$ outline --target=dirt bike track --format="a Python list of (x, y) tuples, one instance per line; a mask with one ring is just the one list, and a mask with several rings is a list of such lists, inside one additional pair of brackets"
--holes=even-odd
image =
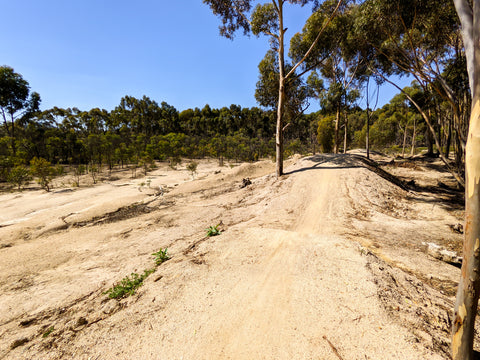
[[(450, 232), (449, 225), (461, 221), (462, 211), (439, 195), (399, 187), (356, 156), (317, 155), (313, 157), (291, 159), (286, 164), (286, 176), (276, 180), (271, 160), (220, 169), (213, 160), (200, 163), (198, 173), (194, 180), (184, 171), (161, 167), (149, 174), (150, 186), (145, 185), (145, 179), (128, 179), (129, 172), (117, 180), (72, 190), (58, 186), (51, 193), (35, 190), (0, 195), (0, 309), (0, 359), (7, 359), (426, 359), (447, 359), (449, 316), (453, 304), (453, 289), (460, 270), (426, 255), (422, 243), (431, 240), (443, 245), (461, 242), (461, 235)], [(133, 296), (121, 300), (109, 299), (103, 292), (132, 272), (140, 272), (153, 266), (152, 253), (166, 247), (172, 258), (159, 266)], [(205, 227), (221, 223), (222, 235), (205, 238)], [(441, 178), (449, 176), (426, 168), (417, 170), (426, 178)], [(242, 178), (252, 179), (251, 185), (241, 189)], [(159, 196), (158, 186), (166, 191)]]

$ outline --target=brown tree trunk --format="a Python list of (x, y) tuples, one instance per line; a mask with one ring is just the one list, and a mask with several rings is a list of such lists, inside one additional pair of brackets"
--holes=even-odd
[(404, 134), (403, 139), (402, 154), (402, 158), (404, 158), (405, 154), (406, 141), (407, 137), (407, 128), (406, 124), (404, 130), (403, 128)]
[(446, 142), (445, 149), (445, 156), (448, 160), (449, 157), (451, 144), (452, 132), (452, 126), (451, 119), (450, 117), (448, 124), (448, 130)]
[(16, 156), (16, 152), (15, 135), (15, 123), (13, 113), (11, 116), (11, 123), (12, 127), (11, 131), (12, 141), (12, 149), (13, 155), (14, 157)]
[(335, 127), (334, 140), (334, 153), (337, 154), (338, 154), (339, 150), (339, 130), (340, 112), (340, 107), (339, 105), (337, 106), (336, 115)]
[[(473, 73), (469, 72), (470, 82), (473, 86), (472, 110), (466, 148), (465, 162), (466, 174), (465, 199), (466, 203), (465, 222), (465, 233), (462, 268), (455, 306), (455, 310), (452, 333), (452, 355), (454, 360), (473, 360), (473, 347), (475, 320), (480, 292), (480, 167), (480, 42), (480, 0), (473, 0), (473, 22), (472, 39), (465, 39), (464, 33), (464, 42), (473, 41), (474, 50)], [(461, 10), (469, 9), (466, 1), (461, 4), (454, 2), (464, 25)]]
[(412, 140), (412, 144), (410, 156), (413, 157), (415, 153), (415, 146), (416, 128), (416, 120), (414, 117), (413, 129)]
[(370, 159), (370, 147), (369, 140), (370, 122), (370, 113), (367, 105), (367, 123), (366, 140), (366, 149), (367, 159)]
[(285, 90), (285, 71), (284, 48), (284, 34), (285, 32), (283, 24), (283, 0), (279, 0), (278, 3), (279, 35), (278, 57), (279, 63), (279, 94), (277, 108), (276, 137), (276, 174), (277, 178), (283, 175), (283, 116), (284, 112)]
[(346, 154), (347, 150), (347, 138), (348, 132), (347, 134), (348, 126), (348, 116), (346, 110), (345, 113), (345, 118), (344, 135), (344, 149), (343, 153)]
[[(379, 74), (384, 80), (394, 86), (405, 95), (408, 99), (415, 107), (422, 116), (426, 123), (432, 135), (435, 142), (436, 147), (441, 150), (441, 146), (438, 138), (436, 135), (435, 130), (429, 117), (415, 101), (412, 97), (401, 88), (397, 85), (388, 79), (383, 76), (384, 75)], [(448, 161), (445, 157), (442, 151), (439, 151), (439, 155), (448, 170), (461, 186), (464, 187), (465, 183), (464, 180), (458, 172), (454, 170)]]

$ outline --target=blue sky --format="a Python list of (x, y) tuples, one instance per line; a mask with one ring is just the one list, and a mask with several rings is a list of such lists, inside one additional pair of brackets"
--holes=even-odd
[[(136, 1), (112, 0), (0, 0), (3, 15), (0, 24), (1, 57), (0, 64), (11, 66), (29, 82), (32, 90), (40, 93), (42, 100), (41, 108), (62, 107), (77, 107), (84, 111), (96, 107), (112, 110), (124, 95), (139, 97), (145, 95), (159, 103), (165, 101), (180, 110), (197, 107), (201, 108), (206, 104), (216, 108), (237, 104), (246, 107), (257, 106), (254, 96), (255, 86), (258, 79), (258, 64), (269, 47), (267, 38), (246, 37), (239, 33), (234, 41), (220, 37), (218, 30), (219, 20), (201, 0), (140, 0)], [(311, 11), (311, 7), (288, 6), (286, 22), (290, 36), (299, 31)], [(397, 91), (391, 85), (381, 88), (379, 105), (388, 101)], [(310, 109), (317, 110), (317, 106), (313, 105)]]

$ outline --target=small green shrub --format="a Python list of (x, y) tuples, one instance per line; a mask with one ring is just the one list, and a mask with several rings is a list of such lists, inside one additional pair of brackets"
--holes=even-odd
[(12, 183), (17, 186), (18, 190), (19, 190), (32, 179), (30, 172), (28, 168), (22, 165), (18, 166), (13, 167), (10, 172), (8, 175), (8, 181)]
[(78, 165), (74, 167), (73, 171), (74, 181), (72, 185), (75, 187), (80, 187), (80, 177), (85, 173), (86, 169), (84, 165)]
[(217, 226), (211, 226), (206, 229), (207, 235), (209, 237), (216, 236), (221, 234), (221, 230), (219, 229), (219, 225), (215, 225)]
[(50, 326), (42, 336), (44, 338), (48, 337), (54, 330), (54, 326)]
[(56, 172), (55, 168), (51, 164), (51, 163), (44, 159), (35, 157), (30, 161), (31, 168), (30, 166), (31, 173), (36, 179), (37, 183), (48, 192), (51, 187), (51, 182), (55, 176)]
[(139, 160), (139, 166), (143, 168), (144, 174), (146, 176), (149, 170), (153, 169), (155, 167), (155, 163), (153, 158), (149, 155), (148, 154), (144, 154)]
[(317, 139), (319, 146), (320, 144), (320, 149), (322, 153), (330, 153), (333, 151), (334, 143), (334, 128), (335, 116), (326, 116), (321, 118), (318, 122), (317, 135)]
[(170, 156), (170, 161), (169, 166), (174, 170), (176, 170), (178, 165), (180, 165), (182, 161), (181, 157), (179, 156), (172, 156), (171, 158)]
[(170, 257), (167, 252), (167, 248), (163, 249), (161, 249), (157, 252), (156, 252), (151, 255), (155, 256), (155, 261), (156, 265), (159, 265), (166, 261), (170, 259)]
[(196, 172), (198, 164), (198, 163), (194, 161), (190, 163), (186, 166), (186, 168), (191, 174), (191, 175), (193, 179), (195, 175), (197, 171)]
[(143, 282), (149, 275), (155, 271), (155, 269), (144, 270), (144, 273), (140, 275), (136, 273), (132, 273), (130, 277), (128, 276), (122, 279), (121, 282), (115, 285), (111, 288), (107, 290), (104, 294), (108, 294), (108, 297), (112, 299), (117, 299), (127, 297), (135, 294), (136, 289), (140, 287), (143, 283)]
[(65, 169), (62, 165), (58, 164), (54, 166), (54, 171), (56, 176), (63, 176), (65, 173)]
[(94, 184), (98, 183), (97, 182), (98, 174), (99, 174), (99, 170), (97, 166), (92, 164), (90, 167), (90, 174), (92, 178)]

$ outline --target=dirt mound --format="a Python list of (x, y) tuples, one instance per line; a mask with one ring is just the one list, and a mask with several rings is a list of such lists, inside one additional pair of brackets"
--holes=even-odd
[[(429, 257), (421, 246), (423, 241), (459, 242), (462, 236), (451, 231), (448, 225), (457, 222), (461, 214), (438, 194), (417, 192), (401, 186), (404, 182), (387, 173), (375, 163), (356, 155), (325, 155), (291, 160), (286, 167), (286, 176), (276, 180), (272, 161), (219, 168), (214, 161), (200, 162), (195, 180), (184, 170), (158, 169), (146, 179), (118, 180), (125, 187), (108, 184), (53, 194), (34, 192), (0, 196), (0, 200), (13, 214), (2, 213), (1, 244), (0, 270), (0, 306), (5, 310), (0, 316), (0, 358), (11, 359), (50, 358), (161, 359), (304, 359), (309, 358), (336, 359), (447, 359), (451, 293), (439, 284), (453, 282), (459, 276), (457, 268)], [(104, 292), (127, 275), (157, 268), (133, 296), (118, 300), (108, 298)], [(152, 253), (166, 248), (172, 258), (156, 268)], [(222, 231), (220, 236), (206, 237), (205, 228), (219, 224)], [(162, 195), (144, 191), (146, 187), (155, 189), (162, 186)], [(252, 183), (241, 188), (242, 179), (249, 177)], [(431, 169), (421, 171), (433, 177)]]

